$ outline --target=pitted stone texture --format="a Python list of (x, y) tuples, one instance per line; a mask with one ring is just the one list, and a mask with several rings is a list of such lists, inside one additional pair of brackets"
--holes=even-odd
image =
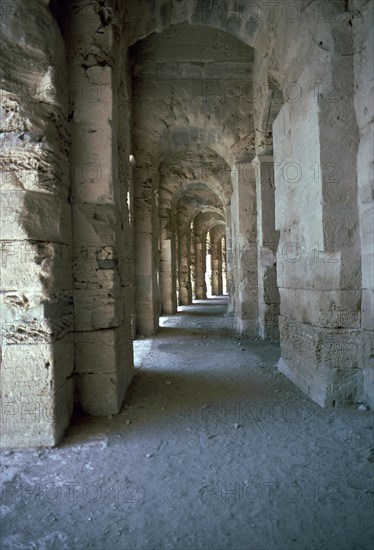
[[(116, 113), (124, 113), (126, 119), (126, 93), (120, 102), (117, 93), (119, 88), (126, 90), (128, 77), (126, 63), (115, 66), (115, 51), (120, 47), (113, 30), (113, 9), (109, 2), (88, 2), (77, 0), (70, 4), (67, 31), (67, 43), (69, 48), (70, 85), (72, 92), (70, 99), (71, 148), (74, 258), (73, 262), (75, 330), (75, 369), (78, 401), (86, 412), (92, 412), (90, 404), (97, 400), (96, 415), (104, 398), (106, 408), (117, 413), (132, 375), (133, 359), (131, 338), (133, 318), (133, 270), (132, 229), (130, 222), (130, 212), (133, 216), (133, 201), (130, 163), (128, 145), (119, 147), (122, 131)], [(104, 381), (100, 397), (98, 380), (106, 380), (108, 371), (110, 375), (109, 392)], [(122, 336), (127, 335), (126, 341), (118, 336), (118, 327), (122, 327)], [(109, 334), (116, 334), (110, 341), (106, 340)]]
[[(335, 401), (357, 398), (362, 390), (363, 373), (362, 336), (360, 332), (362, 310), (360, 248), (358, 240), (358, 222), (356, 176), (356, 159), (359, 136), (353, 107), (353, 72), (349, 57), (352, 53), (353, 40), (348, 17), (346, 13), (338, 22), (345, 27), (345, 34), (334, 25), (327, 26), (319, 44), (334, 43), (334, 51), (327, 49), (317, 67), (315, 61), (306, 65), (300, 72), (296, 81), (302, 93), (298, 101), (289, 101), (283, 105), (273, 127), (276, 194), (276, 228), (281, 231), (277, 257), (277, 275), (281, 298), (280, 310), (282, 322), (281, 337), (282, 355), (281, 370), (320, 404), (331, 404)], [(315, 344), (307, 340), (301, 342), (283, 327), (294, 322), (313, 326), (315, 330), (320, 331), (322, 344), (327, 335), (338, 338), (343, 329), (352, 329), (346, 335), (354, 335), (354, 347), (357, 351), (358, 363), (347, 350), (347, 360), (352, 364), (343, 370), (335, 367), (330, 371), (332, 361), (344, 361), (339, 346), (331, 345), (325, 362), (316, 354)], [(329, 93), (327, 81), (334, 82), (334, 91)], [(291, 42), (298, 39), (290, 33)], [(301, 50), (301, 58), (307, 53)]]
[(72, 231), (71, 226), (69, 147), (67, 74), (64, 43), (57, 22), (52, 15), (46, 2), (38, 0), (30, 3), (16, 1), (5, 7), (1, 19), (3, 72), (1, 96), (2, 100), (0, 117), (2, 149), (1, 198), (2, 213), (1, 218), (2, 258), (1, 395), (3, 405), (7, 410), (3, 422), (1, 445), (22, 447), (57, 444), (69, 422), (72, 407), (73, 385), (70, 377), (73, 366), (72, 341), (69, 334), (73, 329), (73, 313), (71, 259)]
[(288, 320), (280, 315), (279, 322), (282, 356), (278, 364), (279, 370), (287, 376), (315, 401), (322, 406), (333, 406), (340, 403), (354, 402), (362, 395), (363, 381), (362, 371), (359, 367), (362, 363), (363, 345), (360, 331), (351, 331), (342, 329), (337, 331), (311, 326)]
[(133, 375), (132, 365), (133, 361), (132, 335), (127, 326), (123, 325), (116, 328), (98, 331), (82, 332), (77, 332), (74, 345), (77, 392), (80, 405), (87, 413), (95, 415), (116, 414), (120, 409), (125, 391), (130, 383)]
[[(32, 426), (32, 413), (26, 412), (25, 442), (47, 444), (61, 435), (70, 413), (58, 416), (54, 407), (58, 401), (55, 384), (71, 397), (72, 342), (69, 335), (75, 328), (76, 376), (84, 408), (94, 414), (116, 411), (132, 374), (132, 337), (136, 327), (146, 335), (157, 332), (159, 312), (176, 310), (177, 271), (182, 302), (190, 303), (192, 282), (197, 297), (205, 298), (207, 241), (210, 237), (213, 292), (221, 292), (222, 257), (217, 234), (226, 229), (229, 313), (235, 313), (237, 330), (267, 337), (276, 326), (281, 311), (282, 370), (322, 405), (360, 397), (373, 405), (373, 191), (372, 186), (373, 134), (372, 79), (372, 9), (368, 0), (335, 1), (334, 19), (326, 17), (324, 1), (299, 0), (297, 25), (281, 3), (230, 1), (115, 2), (98, 0), (74, 0), (66, 7), (42, 0), (29, 3), (16, 0), (1, 20), (4, 71), (1, 114), (3, 223), (2, 276), (2, 395), (13, 394), (22, 374), (29, 392), (20, 408), (34, 406), (40, 390), (51, 411), (50, 422)], [(274, 137), (275, 202), (271, 174), (264, 171), (260, 155), (271, 155)], [(45, 372), (42, 365), (61, 355), (62, 344), (66, 350), (67, 365)], [(237, 168), (250, 163), (255, 155), (261, 171), (254, 178)], [(19, 444), (22, 426), (14, 424), (14, 443)], [(5, 441), (12, 443), (12, 424)], [(21, 368), (11, 377), (18, 360)]]
[(82, 410), (91, 415), (96, 416), (100, 416), (113, 414), (117, 414), (121, 407), (123, 401), (123, 397), (130, 380), (123, 377), (123, 373), (119, 371), (117, 373), (81, 374), (78, 378), (76, 384), (77, 392)]
[(2, 446), (19, 447), (46, 446), (53, 446), (59, 441), (69, 423), (73, 405), (73, 382), (71, 377), (73, 365), (72, 348), (72, 339), (68, 335), (60, 342), (49, 344), (28, 344), (6, 345), (3, 349), (3, 358), (1, 378), (2, 388), (1, 412), (2, 420), (2, 431), (1, 440)]
[(358, 207), (360, 218), (361, 257), (362, 285), (362, 311), (361, 324), (365, 342), (372, 342), (365, 346), (363, 366), (364, 380), (364, 394), (367, 402), (373, 410), (374, 406), (374, 353), (373, 348), (374, 332), (374, 244), (374, 193), (372, 171), (374, 156), (374, 132), (373, 113), (374, 107), (371, 99), (373, 94), (372, 61), (373, 43), (372, 22), (373, 18), (372, 7), (369, 2), (353, 1), (356, 15), (352, 20), (354, 35), (355, 106), (356, 118), (360, 134), (360, 139), (357, 158)]
[(8, 397), (16, 396), (20, 393), (31, 398), (35, 392), (35, 396), (47, 396), (53, 391), (57, 391), (66, 384), (67, 379), (72, 375), (72, 339), (69, 335), (54, 345), (48, 344), (23, 344), (19, 345), (9, 344), (4, 347), (3, 352), (2, 380), (5, 385), (6, 390), (4, 394)]

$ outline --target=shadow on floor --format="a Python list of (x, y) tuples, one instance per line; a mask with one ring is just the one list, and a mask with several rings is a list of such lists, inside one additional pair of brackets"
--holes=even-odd
[[(280, 355), (279, 346), (254, 339), (250, 340), (236, 335), (228, 322), (222, 319), (227, 298), (200, 301), (192, 306), (183, 306), (183, 311), (174, 316), (162, 318), (164, 322), (175, 326), (161, 326), (158, 334), (152, 338), (138, 338), (134, 343), (136, 369), (134, 378), (126, 394), (123, 406), (118, 415), (107, 415), (102, 411), (102, 415), (94, 417), (77, 410), (61, 446), (69, 446), (75, 444), (128, 433), (136, 435), (143, 430), (158, 430), (163, 427), (172, 431), (175, 421), (189, 418), (200, 424), (209, 416), (216, 414), (219, 407), (235, 408), (237, 402), (256, 403), (274, 398), (274, 376), (277, 371), (274, 367)], [(218, 312), (207, 306), (215, 306)]]
[[(122, 436), (128, 433), (140, 435), (143, 430), (148, 431), (163, 429), (171, 431), (178, 428), (178, 423), (187, 420), (198, 427), (207, 422), (217, 420), (224, 411), (234, 411), (239, 403), (254, 406), (274, 400), (274, 382), (271, 375), (265, 376), (263, 358), (255, 353), (244, 354), (233, 363), (232, 358), (222, 362), (218, 367), (200, 353), (194, 354), (184, 360), (183, 364), (169, 367), (158, 367), (157, 349), (155, 352), (155, 366), (135, 370), (135, 375), (127, 393), (120, 413), (116, 415), (93, 417), (77, 411), (61, 445), (63, 447), (99, 439), (105, 436)], [(272, 352), (272, 361), (274, 366), (278, 354), (276, 347)], [(227, 420), (230, 424), (234, 423), (233, 415), (228, 413)], [(166, 355), (163, 347), (158, 353)]]

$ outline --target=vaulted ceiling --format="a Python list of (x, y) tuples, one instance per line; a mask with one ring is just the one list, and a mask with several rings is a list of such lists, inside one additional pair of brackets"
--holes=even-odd
[(130, 50), (132, 65), (133, 93), (133, 126), (132, 131), (135, 157), (156, 166), (160, 175), (160, 207), (178, 208), (186, 220), (191, 219), (208, 208), (221, 222), (224, 218), (224, 206), (230, 203), (232, 192), (231, 170), (235, 162), (253, 153), (254, 143), (252, 87), (254, 50), (228, 33), (206, 26), (184, 23), (170, 27), (161, 33), (154, 33), (134, 44)]

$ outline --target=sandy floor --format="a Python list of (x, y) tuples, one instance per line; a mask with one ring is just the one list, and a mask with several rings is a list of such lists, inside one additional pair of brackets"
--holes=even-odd
[(280, 352), (277, 345), (254, 340), (237, 340), (230, 329), (231, 318), (224, 316), (225, 300), (216, 298), (184, 309), (177, 316), (162, 319), (163, 327), (156, 338), (136, 341), (137, 372), (120, 415), (102, 418), (78, 417), (57, 449), (2, 453), (1, 550), (29, 549), (174, 550), (372, 550), (374, 537), (373, 493), (373, 470), (374, 452), (372, 411), (360, 412), (357, 405), (324, 411), (308, 399), (274, 368)]

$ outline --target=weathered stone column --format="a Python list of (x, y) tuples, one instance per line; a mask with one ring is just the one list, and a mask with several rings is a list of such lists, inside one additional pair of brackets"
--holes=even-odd
[(205, 244), (206, 248), (205, 249), (206, 264), (205, 275), (205, 284), (207, 296), (212, 295), (212, 242), (211, 244), (209, 229), (206, 233)]
[(227, 262), (226, 241), (226, 237), (223, 237), (222, 240), (222, 284), (223, 282), (222, 288), (222, 292), (223, 294), (227, 294)]
[(361, 325), (363, 345), (363, 397), (372, 410), (374, 407), (374, 263), (374, 213), (373, 180), (374, 146), (374, 130), (372, 88), (372, 81), (367, 75), (372, 74), (372, 59), (373, 43), (372, 20), (372, 6), (368, 3), (360, 8), (361, 16), (352, 18), (354, 43), (355, 89), (354, 97), (356, 116), (360, 137), (357, 160), (357, 172), (359, 221), (360, 225), (361, 253), (362, 288), (361, 317)]
[(164, 216), (160, 212), (160, 239), (161, 243), (160, 262), (160, 288), (161, 312), (166, 315), (172, 315), (177, 312), (176, 287), (176, 267), (175, 254), (176, 250), (175, 237), (175, 232), (170, 229), (170, 216)]
[(158, 187), (158, 174), (156, 169), (149, 164), (145, 164), (140, 161), (135, 168), (134, 173), (135, 190), (134, 194), (135, 210), (135, 231), (136, 281), (137, 329), (138, 333), (144, 336), (151, 336), (157, 332), (159, 324), (159, 294), (157, 280), (158, 258), (158, 208), (155, 191)]
[(226, 276), (227, 292), (229, 299), (227, 307), (227, 315), (234, 315), (235, 311), (235, 288), (234, 273), (235, 269), (234, 264), (234, 256), (235, 244), (233, 241), (232, 233), (233, 229), (232, 222), (232, 208), (230, 204), (226, 209), (226, 217), (227, 221), (226, 230)]
[(212, 281), (212, 295), (222, 295), (222, 258), (221, 231), (220, 227), (215, 227), (210, 231), (211, 245), (211, 259)]
[[(277, 257), (277, 278), (281, 297), (280, 328), (282, 357), (278, 368), (320, 405), (326, 406), (353, 400), (362, 392), (362, 371), (358, 368), (362, 355), (359, 333), (361, 306), (361, 294), (360, 247), (358, 238), (357, 185), (357, 151), (358, 135), (353, 104), (354, 84), (351, 57), (345, 54), (352, 47), (337, 30), (335, 48), (318, 66), (318, 78), (310, 71), (304, 72), (298, 84), (302, 90), (313, 90), (303, 94), (298, 102), (284, 104), (273, 126), (276, 193), (276, 228), (281, 232)], [(333, 82), (333, 93), (327, 94), (323, 92), (330, 89)]]
[(202, 263), (203, 271), (202, 269), (203, 277), (203, 294), (202, 292), (203, 298), (201, 299), (206, 299), (207, 297), (207, 288), (205, 274), (206, 276), (206, 265), (207, 249), (206, 234), (205, 234), (201, 241), (201, 253), (203, 264)]
[(190, 270), (191, 286), (191, 290), (192, 302), (196, 294), (196, 261), (195, 240), (194, 236), (193, 225), (190, 230)]
[(125, 316), (124, 289), (126, 284), (124, 238), (125, 194), (120, 187), (118, 173), (118, 153), (117, 118), (113, 122), (113, 114), (119, 106), (115, 101), (112, 50), (113, 32), (111, 24), (111, 10), (98, 1), (88, 4), (78, 1), (71, 4), (68, 35), (71, 95), (70, 109), (74, 259), (73, 271), (75, 284), (74, 294), (75, 332), (74, 342), (77, 395), (83, 409), (90, 414), (100, 415), (118, 413), (133, 372), (131, 332), (131, 315)]
[(0, 94), (2, 102), (1, 134), (2, 140), (0, 216), (2, 245), (1, 270), (1, 376), (0, 383), (1, 405), (1, 430), (0, 445), (7, 447), (53, 446), (60, 440), (71, 416), (73, 401), (73, 289), (71, 265), (72, 236), (70, 194), (68, 112), (68, 95), (65, 47), (58, 25), (44, 1), (27, 2), (17, 0), (2, 5), (1, 25), (3, 70)]
[(234, 266), (235, 302), (236, 329), (242, 334), (258, 335), (258, 289), (256, 227), (256, 194), (254, 169), (250, 162), (240, 162), (235, 165), (235, 176), (236, 180), (232, 200), (232, 239), (234, 243)]
[(178, 230), (178, 241), (179, 283), (179, 305), (188, 305), (192, 304), (192, 292), (190, 274), (190, 232), (188, 228), (182, 228)]
[(205, 278), (205, 249), (204, 244), (201, 239), (201, 235), (197, 233), (196, 225), (194, 224), (195, 251), (195, 293), (196, 299), (201, 300), (206, 299)]
[(223, 295), (223, 264), (222, 243), (222, 239), (221, 237), (217, 243), (217, 247), (218, 265), (217, 267), (218, 271), (218, 279), (217, 292), (219, 296)]
[(255, 169), (256, 181), (257, 227), (258, 267), (258, 302), (259, 324), (259, 334), (262, 338), (279, 339), (278, 317), (280, 300), (276, 277), (276, 255), (279, 237), (279, 233), (275, 229), (275, 197), (274, 170), (273, 157), (269, 155), (256, 156), (252, 163)]
[(211, 234), (211, 278), (212, 294), (214, 295), (218, 295), (218, 242), (214, 242), (212, 238), (212, 231)]

